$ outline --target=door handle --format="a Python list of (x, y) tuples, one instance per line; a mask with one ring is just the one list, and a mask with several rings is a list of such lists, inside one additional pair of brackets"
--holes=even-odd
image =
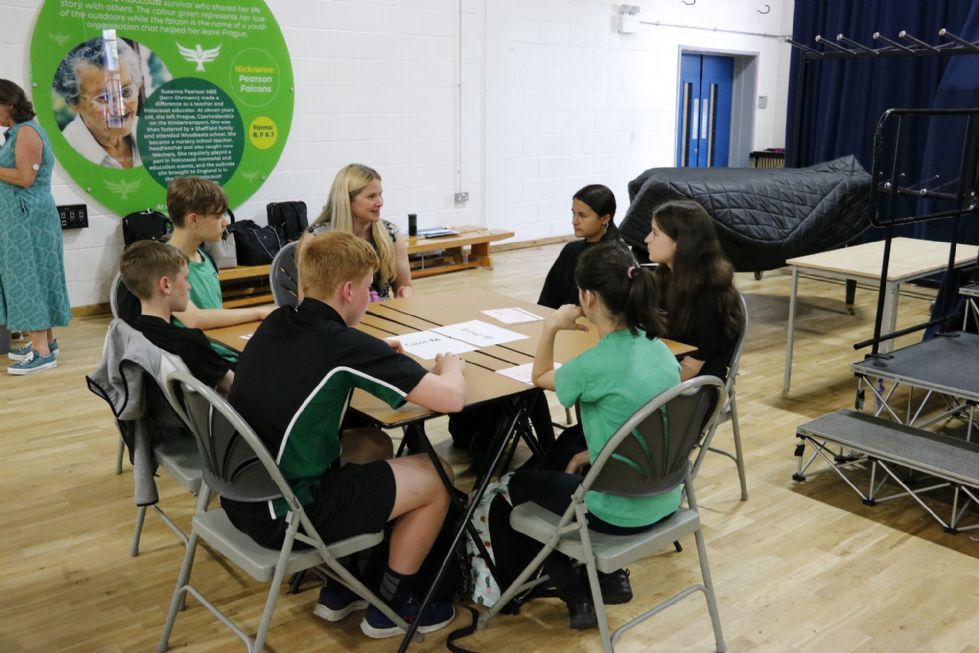
[(683, 93), (681, 115), (681, 154), (680, 167), (688, 167), (689, 163), (689, 155), (688, 151), (690, 139), (690, 109), (692, 89), (692, 83), (685, 82), (683, 88)]
[(714, 167), (714, 143), (718, 85), (713, 82), (710, 86), (708, 114), (707, 141), (707, 167)]
[(709, 102), (708, 98), (701, 98), (701, 105), (700, 128), (700, 138), (705, 140), (708, 136), (708, 116)]

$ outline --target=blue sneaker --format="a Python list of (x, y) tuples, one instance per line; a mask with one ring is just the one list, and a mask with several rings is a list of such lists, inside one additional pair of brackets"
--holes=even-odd
[(369, 603), (344, 585), (332, 581), (321, 588), (317, 604), (314, 609), (314, 615), (331, 622), (340, 621), (354, 611), (365, 610)]
[[(403, 619), (410, 624), (415, 621), (419, 621), (418, 631), (422, 633), (428, 633), (436, 631), (450, 624), (455, 616), (454, 608), (451, 603), (432, 602), (424, 614), (418, 615), (418, 603), (412, 597), (398, 612)], [(370, 605), (361, 624), (361, 630), (367, 636), (374, 639), (388, 638), (403, 635), (403, 631), (378, 609), (374, 606)]]
[[(8, 358), (17, 361), (22, 361), (33, 351), (32, 344), (29, 342), (21, 347), (9, 349)], [(49, 345), (50, 351), (53, 356), (57, 357), (59, 353), (59, 348), (56, 340), (53, 340)]]
[(8, 373), (14, 375), (25, 375), (53, 368), (57, 366), (56, 358), (54, 354), (47, 356), (42, 356), (36, 351), (32, 350), (20, 361), (8, 367)]

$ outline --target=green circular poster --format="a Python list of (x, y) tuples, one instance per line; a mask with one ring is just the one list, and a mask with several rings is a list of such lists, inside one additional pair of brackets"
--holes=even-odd
[(269, 8), (260, 0), (215, 1), (191, 0), (46, 0), (39, 14), (30, 47), (32, 94), (39, 121), (50, 138), (57, 159), (76, 183), (95, 199), (120, 215), (148, 208), (165, 210), (165, 187), (172, 178), (187, 175), (209, 178), (224, 187), (232, 207), (238, 206), (261, 186), (280, 157), (291, 125), (294, 99), (292, 69), (284, 38)]

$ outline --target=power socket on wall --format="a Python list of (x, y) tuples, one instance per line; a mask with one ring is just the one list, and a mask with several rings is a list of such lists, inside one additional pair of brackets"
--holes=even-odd
[(85, 228), (89, 227), (87, 211), (87, 206), (82, 203), (77, 205), (61, 205), (57, 206), (61, 223), (62, 230)]

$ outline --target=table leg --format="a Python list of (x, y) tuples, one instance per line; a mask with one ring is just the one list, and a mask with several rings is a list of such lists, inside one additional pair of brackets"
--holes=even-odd
[(787, 395), (789, 390), (791, 379), (792, 364), (794, 340), (794, 327), (798, 282), (798, 267), (792, 267), (792, 283), (790, 297), (787, 332), (786, 358), (783, 383), (783, 395)]
[[(470, 523), (475, 510), (482, 498), (492, 478), (492, 472), (497, 466), (506, 449), (506, 445), (515, 434), (521, 420), (526, 419), (526, 403), (521, 399), (510, 422), (497, 440), (492, 460), (479, 480), (475, 492), (470, 496), (467, 508), (459, 527), (454, 535), (446, 556), (441, 563), (431, 586), (426, 593), (418, 609), (419, 615), (424, 612), (433, 599), (435, 591), (449, 566), (455, 560), (455, 552)], [(398, 649), (398, 653), (404, 653), (410, 644), (417, 630), (419, 621), (415, 620), (410, 625)]]
[(848, 313), (851, 315), (855, 314), (854, 306), (857, 283), (855, 279), (846, 279), (845, 282), (846, 286), (845, 293), (845, 302)]
[(453, 247), (445, 250), (446, 254), (451, 257), (453, 263), (458, 265), (465, 263), (465, 257), (464, 252), (462, 247)]
[[(881, 329), (881, 334), (888, 334), (894, 332), (896, 328), (900, 283), (894, 282), (888, 282), (885, 287), (883, 313)], [(894, 340), (890, 339), (880, 343), (878, 350), (881, 353), (887, 353), (893, 350), (894, 346)]]
[(470, 252), (470, 261), (477, 257), (478, 257), (481, 267), (488, 269), (493, 269), (492, 259), (490, 258), (489, 243), (475, 243), (471, 245)]

